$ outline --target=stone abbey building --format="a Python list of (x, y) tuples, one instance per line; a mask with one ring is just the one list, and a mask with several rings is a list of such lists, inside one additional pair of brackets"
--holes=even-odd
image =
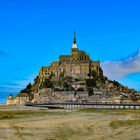
[(52, 73), (53, 74), (55, 78), (59, 78), (60, 74), (64, 73), (64, 76), (67, 76), (77, 78), (86, 78), (88, 74), (90, 71), (94, 71), (98, 74), (99, 74), (101, 70), (100, 63), (99, 61), (93, 61), (91, 60), (89, 55), (84, 51), (78, 49), (76, 42), (76, 35), (74, 32), (74, 37), (73, 44), (71, 50), (71, 54), (69, 55), (62, 55), (59, 57), (59, 61), (56, 61), (52, 62), (50, 66), (43, 66), (40, 71), (39, 74), (40, 83), (41, 82), (43, 82), (45, 78), (49, 77)]

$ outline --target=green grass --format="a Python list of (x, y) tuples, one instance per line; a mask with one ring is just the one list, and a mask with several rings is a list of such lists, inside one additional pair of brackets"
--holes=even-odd
[(80, 109), (79, 112), (88, 113), (103, 113), (105, 115), (125, 115), (126, 113), (126, 111), (124, 110), (113, 110), (101, 109), (97, 109), (87, 108), (85, 109)]
[(12, 110), (10, 111), (0, 111), (0, 120), (5, 119), (11, 119), (21, 117), (33, 115), (40, 115), (45, 114), (48, 112), (45, 110)]
[(111, 110), (110, 108), (110, 110), (106, 109), (98, 109), (90, 108), (86, 108), (84, 109), (79, 109), (79, 112), (83, 112), (90, 113), (94, 112), (97, 113), (104, 113), (111, 114), (109, 113), (113, 114), (118, 115), (116, 114), (121, 115), (122, 114), (123, 115), (127, 113), (137, 114), (140, 115), (140, 110), (132, 110), (128, 109), (124, 110), (120, 109), (115, 109)]
[(140, 125), (140, 120), (116, 120), (111, 122), (110, 122), (109, 126), (115, 129), (122, 127), (125, 127), (135, 125)]
[(3, 119), (10, 119), (14, 118), (14, 116), (9, 114), (4, 114), (6, 115), (0, 115), (0, 120)]
[(69, 112), (63, 111), (56, 111), (52, 110), (54, 111), (50, 111), (43, 109), (38, 110), (40, 109), (36, 110), (12, 110), (8, 111), (10, 110), (4, 111), (0, 111), (0, 120), (5, 119), (21, 118), (28, 117), (26, 116), (30, 117), (35, 116), (50, 115), (55, 115), (53, 116), (58, 115), (65, 115), (69, 114)]

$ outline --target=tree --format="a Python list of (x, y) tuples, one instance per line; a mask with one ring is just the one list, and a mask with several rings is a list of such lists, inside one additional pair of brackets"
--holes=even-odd
[(42, 83), (41, 88), (52, 88), (53, 86), (53, 82), (52, 84), (51, 78), (46, 78), (44, 82)]
[(103, 71), (100, 67), (99, 69), (99, 76), (102, 77), (103, 77)]
[(113, 83), (113, 85), (119, 87), (121, 84), (118, 82), (114, 80)]
[(63, 82), (63, 86), (66, 90), (67, 91), (68, 91), (70, 86), (69, 86), (68, 82), (64, 81), (66, 82)]
[(21, 93), (30, 93), (31, 92), (32, 84), (30, 82), (26, 87), (25, 89), (21, 90), (20, 94)]
[(93, 80), (98, 81), (99, 79), (99, 77), (96, 71), (92, 71), (91, 74), (93, 78)]
[(38, 83), (39, 77), (40, 76), (36, 76), (36, 78), (34, 80), (34, 84)]
[(93, 89), (90, 87), (88, 87), (88, 96), (90, 96), (94, 95)]
[(87, 76), (90, 77), (91, 77), (91, 72), (89, 72)]
[(29, 95), (29, 100), (32, 100), (34, 97), (33, 93), (31, 93), (32, 89), (31, 91), (32, 85), (30, 82), (26, 87), (25, 89), (21, 90), (19, 94), (22, 93), (27, 93), (28, 97)]
[(33, 84), (29, 83), (26, 88), (29, 89), (31, 89), (32, 85)]
[(82, 92), (85, 90), (83, 89), (85, 88), (81, 87), (76, 90)]
[(93, 78), (91, 79), (87, 78), (89, 79), (86, 79), (86, 86), (90, 87), (93, 86), (91, 87), (96, 87), (96, 82)]
[(68, 82), (64, 82), (63, 85), (64, 88), (68, 88), (69, 86)]

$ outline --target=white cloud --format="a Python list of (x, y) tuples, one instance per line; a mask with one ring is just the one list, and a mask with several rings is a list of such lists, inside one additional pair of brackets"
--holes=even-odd
[(104, 71), (104, 75), (108, 76), (108, 78), (112, 79), (121, 78), (131, 74), (138, 73), (140, 73), (140, 48), (136, 51), (137, 52), (133, 54), (128, 56), (127, 58), (117, 61), (108, 61), (104, 62), (101, 64)]

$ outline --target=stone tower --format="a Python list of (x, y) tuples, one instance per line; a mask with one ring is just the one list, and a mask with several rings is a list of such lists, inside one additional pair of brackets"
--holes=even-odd
[(74, 38), (72, 48), (72, 56), (71, 60), (72, 62), (76, 62), (78, 59), (78, 48), (76, 42), (76, 33), (74, 31)]

